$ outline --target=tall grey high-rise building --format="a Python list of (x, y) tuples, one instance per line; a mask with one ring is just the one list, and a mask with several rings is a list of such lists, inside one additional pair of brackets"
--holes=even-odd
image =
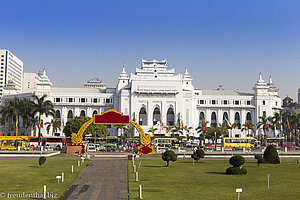
[(4, 96), (3, 95), (3, 91), (7, 85), (9, 81), (14, 84), (15, 88), (17, 92), (21, 92), (22, 91), (23, 77), (23, 62), (16, 56), (11, 52), (8, 50), (4, 49), (0, 49), (0, 97)]

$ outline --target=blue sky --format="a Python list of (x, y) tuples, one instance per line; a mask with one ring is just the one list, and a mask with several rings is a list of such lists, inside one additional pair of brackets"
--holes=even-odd
[(300, 1), (252, 0), (204, 0), (200, 1), (136, 0), (85, 1), (67, 0), (18, 0), (1, 1), (0, 24), (0, 48), (8, 49), (24, 61), (24, 72), (37, 72), (45, 66), (54, 86), (82, 87), (84, 82), (94, 76), (101, 78), (109, 87), (115, 87), (123, 64), (125, 64), (127, 73), (133, 73), (136, 67), (140, 67), (141, 59), (168, 59), (169, 68), (175, 68), (176, 73), (184, 72), (186, 65), (192, 77), (195, 88), (208, 89), (215, 89), (221, 84), (224, 88), (229, 89), (251, 90), (258, 78), (258, 73), (262, 72), (264, 80), (268, 81), (268, 76), (272, 75), (273, 81), (279, 88), (281, 97), (290, 96), (296, 100), (297, 90), (300, 86)]

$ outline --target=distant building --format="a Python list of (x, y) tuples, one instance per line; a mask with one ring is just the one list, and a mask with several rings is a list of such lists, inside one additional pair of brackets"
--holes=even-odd
[(300, 113), (300, 104), (296, 102), (293, 101), (293, 99), (287, 96), (287, 97), (283, 99), (283, 104), (282, 108), (286, 111), (290, 112), (293, 111), (297, 113)]
[(23, 87), (22, 91), (24, 91), (28, 89), (35, 88), (36, 88), (41, 79), (39, 75), (35, 73), (24, 73), (23, 78)]
[(11, 81), (10, 84), (14, 84), (15, 88), (18, 93), (22, 91), (23, 77), (23, 62), (16, 56), (11, 52), (8, 50), (4, 49), (0, 49), (0, 69), (1, 67), (0, 74), (0, 97), (4, 96), (3, 95), (3, 91), (6, 86), (7, 85), (9, 80)]
[(87, 88), (95, 88), (104, 89), (102, 90), (106, 89), (106, 85), (98, 78), (94, 77), (92, 78), (85, 83), (84, 82), (84, 87)]

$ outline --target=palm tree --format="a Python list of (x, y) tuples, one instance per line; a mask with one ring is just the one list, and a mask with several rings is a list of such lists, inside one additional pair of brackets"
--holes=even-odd
[(124, 128), (125, 132), (124, 130), (125, 136), (126, 138), (127, 136), (128, 133), (131, 135), (132, 132), (133, 134), (135, 129), (134, 126), (130, 125), (128, 126), (127, 126)]
[(158, 129), (153, 126), (149, 128), (148, 132), (151, 132), (153, 136), (154, 137), (155, 137), (155, 133)]
[(165, 128), (166, 134), (172, 133), (172, 134), (175, 132), (172, 132), (174, 126), (173, 126), (169, 124), (167, 126), (163, 126), (164, 130)]
[(184, 126), (183, 128), (187, 133), (187, 139), (188, 139), (190, 131), (194, 128), (192, 127)]
[(269, 128), (268, 119), (265, 115), (261, 116), (259, 118), (260, 121), (257, 123), (257, 128), (261, 128), (262, 127), (264, 134), (265, 135), (266, 135), (266, 131), (267, 132)]
[(60, 132), (61, 128), (61, 122), (55, 118), (50, 121), (52, 122), (47, 122), (44, 124), (48, 126), (47, 127), (46, 129), (48, 134), (49, 134), (49, 132), (52, 126), (52, 131), (53, 135), (58, 129)]
[(248, 130), (248, 132), (247, 136), (249, 137), (250, 136), (249, 131), (249, 130), (253, 130), (251, 131), (255, 132), (255, 125), (250, 122), (247, 122), (247, 126), (246, 128), (246, 123), (242, 125), (242, 127), (241, 131), (242, 131), (246, 130), (244, 131)]
[(15, 119), (15, 124), (13, 125), (15, 129), (16, 136), (18, 136), (18, 132), (19, 116), (21, 113), (21, 101), (16, 97), (12, 98), (14, 99), (9, 99), (5, 100), (4, 105), (5, 106), (1, 109), (0, 113), (2, 117), (1, 120), (1, 124), (3, 124), (3, 125), (12, 120), (13, 122)]
[[(203, 140), (204, 141), (204, 145), (205, 145), (205, 141), (206, 129), (207, 125), (209, 122), (210, 121), (205, 121), (207, 122), (204, 122), (200, 124), (199, 125), (195, 130), (196, 130), (196, 131), (199, 135), (199, 140)], [(201, 133), (202, 131), (202, 135)]]
[(172, 130), (177, 133), (178, 136), (180, 134), (183, 135), (183, 131), (180, 125), (178, 124), (179, 125), (174, 125)]
[(278, 112), (274, 113), (273, 120), (274, 124), (276, 128), (276, 129), (280, 131), (280, 136), (282, 137), (283, 134), (282, 133), (283, 119), (285, 110), (284, 112), (284, 110), (280, 110), (280, 112)]
[(32, 102), (27, 98), (25, 98), (20, 101), (20, 108), (21, 110), (20, 115), (22, 116), (23, 122), (24, 123), (23, 126), (27, 128), (30, 126), (31, 126), (31, 122), (34, 117), (33, 115), (33, 111)]
[[(53, 104), (50, 100), (46, 100), (47, 95), (44, 94), (43, 96), (39, 98), (39, 97), (34, 94), (32, 95), (33, 99), (32, 103), (33, 109), (33, 114), (34, 116), (38, 115), (39, 122), (40, 124), (41, 118), (44, 114), (46, 117), (51, 116), (54, 118), (55, 118), (55, 111), (53, 108)], [(39, 126), (38, 139), (39, 140), (38, 145), (40, 145), (41, 133), (41, 126)]]
[(39, 125), (39, 119), (36, 115), (36, 117), (31, 117), (28, 122), (27, 127), (31, 127), (34, 132), (34, 135), (36, 135), (36, 127), (40, 126)]

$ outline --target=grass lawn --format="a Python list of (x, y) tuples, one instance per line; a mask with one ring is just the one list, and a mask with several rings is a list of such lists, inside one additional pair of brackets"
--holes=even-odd
[[(47, 160), (45, 164), (40, 167), (38, 164), (38, 157), (37, 159), (15, 160), (0, 160), (0, 194), (3, 193), (7, 194), (10, 193), (23, 193), (28, 194), (38, 192), (36, 193), (43, 194), (43, 186), (46, 185), (47, 187), (47, 192), (57, 194), (57, 197), (60, 197), (64, 191), (68, 188), (79, 173), (89, 161), (85, 161), (84, 165), (77, 167), (77, 160), (70, 160), (66, 159), (60, 160)], [(65, 181), (58, 183), (56, 177), (60, 175), (63, 171), (65, 175)], [(74, 165), (74, 174), (71, 173), (71, 166)]]
[[(166, 168), (166, 163), (161, 160), (143, 160), (140, 168), (138, 169), (140, 181), (135, 183), (135, 177), (133, 173), (132, 162), (128, 160), (128, 169), (129, 189), (130, 199), (138, 199), (138, 188), (140, 183), (143, 188), (143, 198), (156, 200), (163, 199), (177, 200), (186, 199), (224, 200), (233, 199), (237, 199), (236, 187), (244, 189), (240, 196), (240, 200), (256, 200), (260, 199), (267, 200), (282, 199), (287, 200), (300, 199), (300, 164), (296, 165), (295, 161), (283, 161), (283, 163), (275, 165), (267, 164), (263, 164), (258, 167), (255, 160), (246, 161), (244, 168), (248, 170), (248, 175), (228, 175), (224, 174), (226, 168), (231, 166), (227, 160), (202, 160), (193, 166), (191, 160), (179, 160), (175, 162), (170, 162), (170, 166)], [(267, 189), (267, 174), (270, 174), (270, 190)], [(140, 161), (136, 161), (137, 168)]]

